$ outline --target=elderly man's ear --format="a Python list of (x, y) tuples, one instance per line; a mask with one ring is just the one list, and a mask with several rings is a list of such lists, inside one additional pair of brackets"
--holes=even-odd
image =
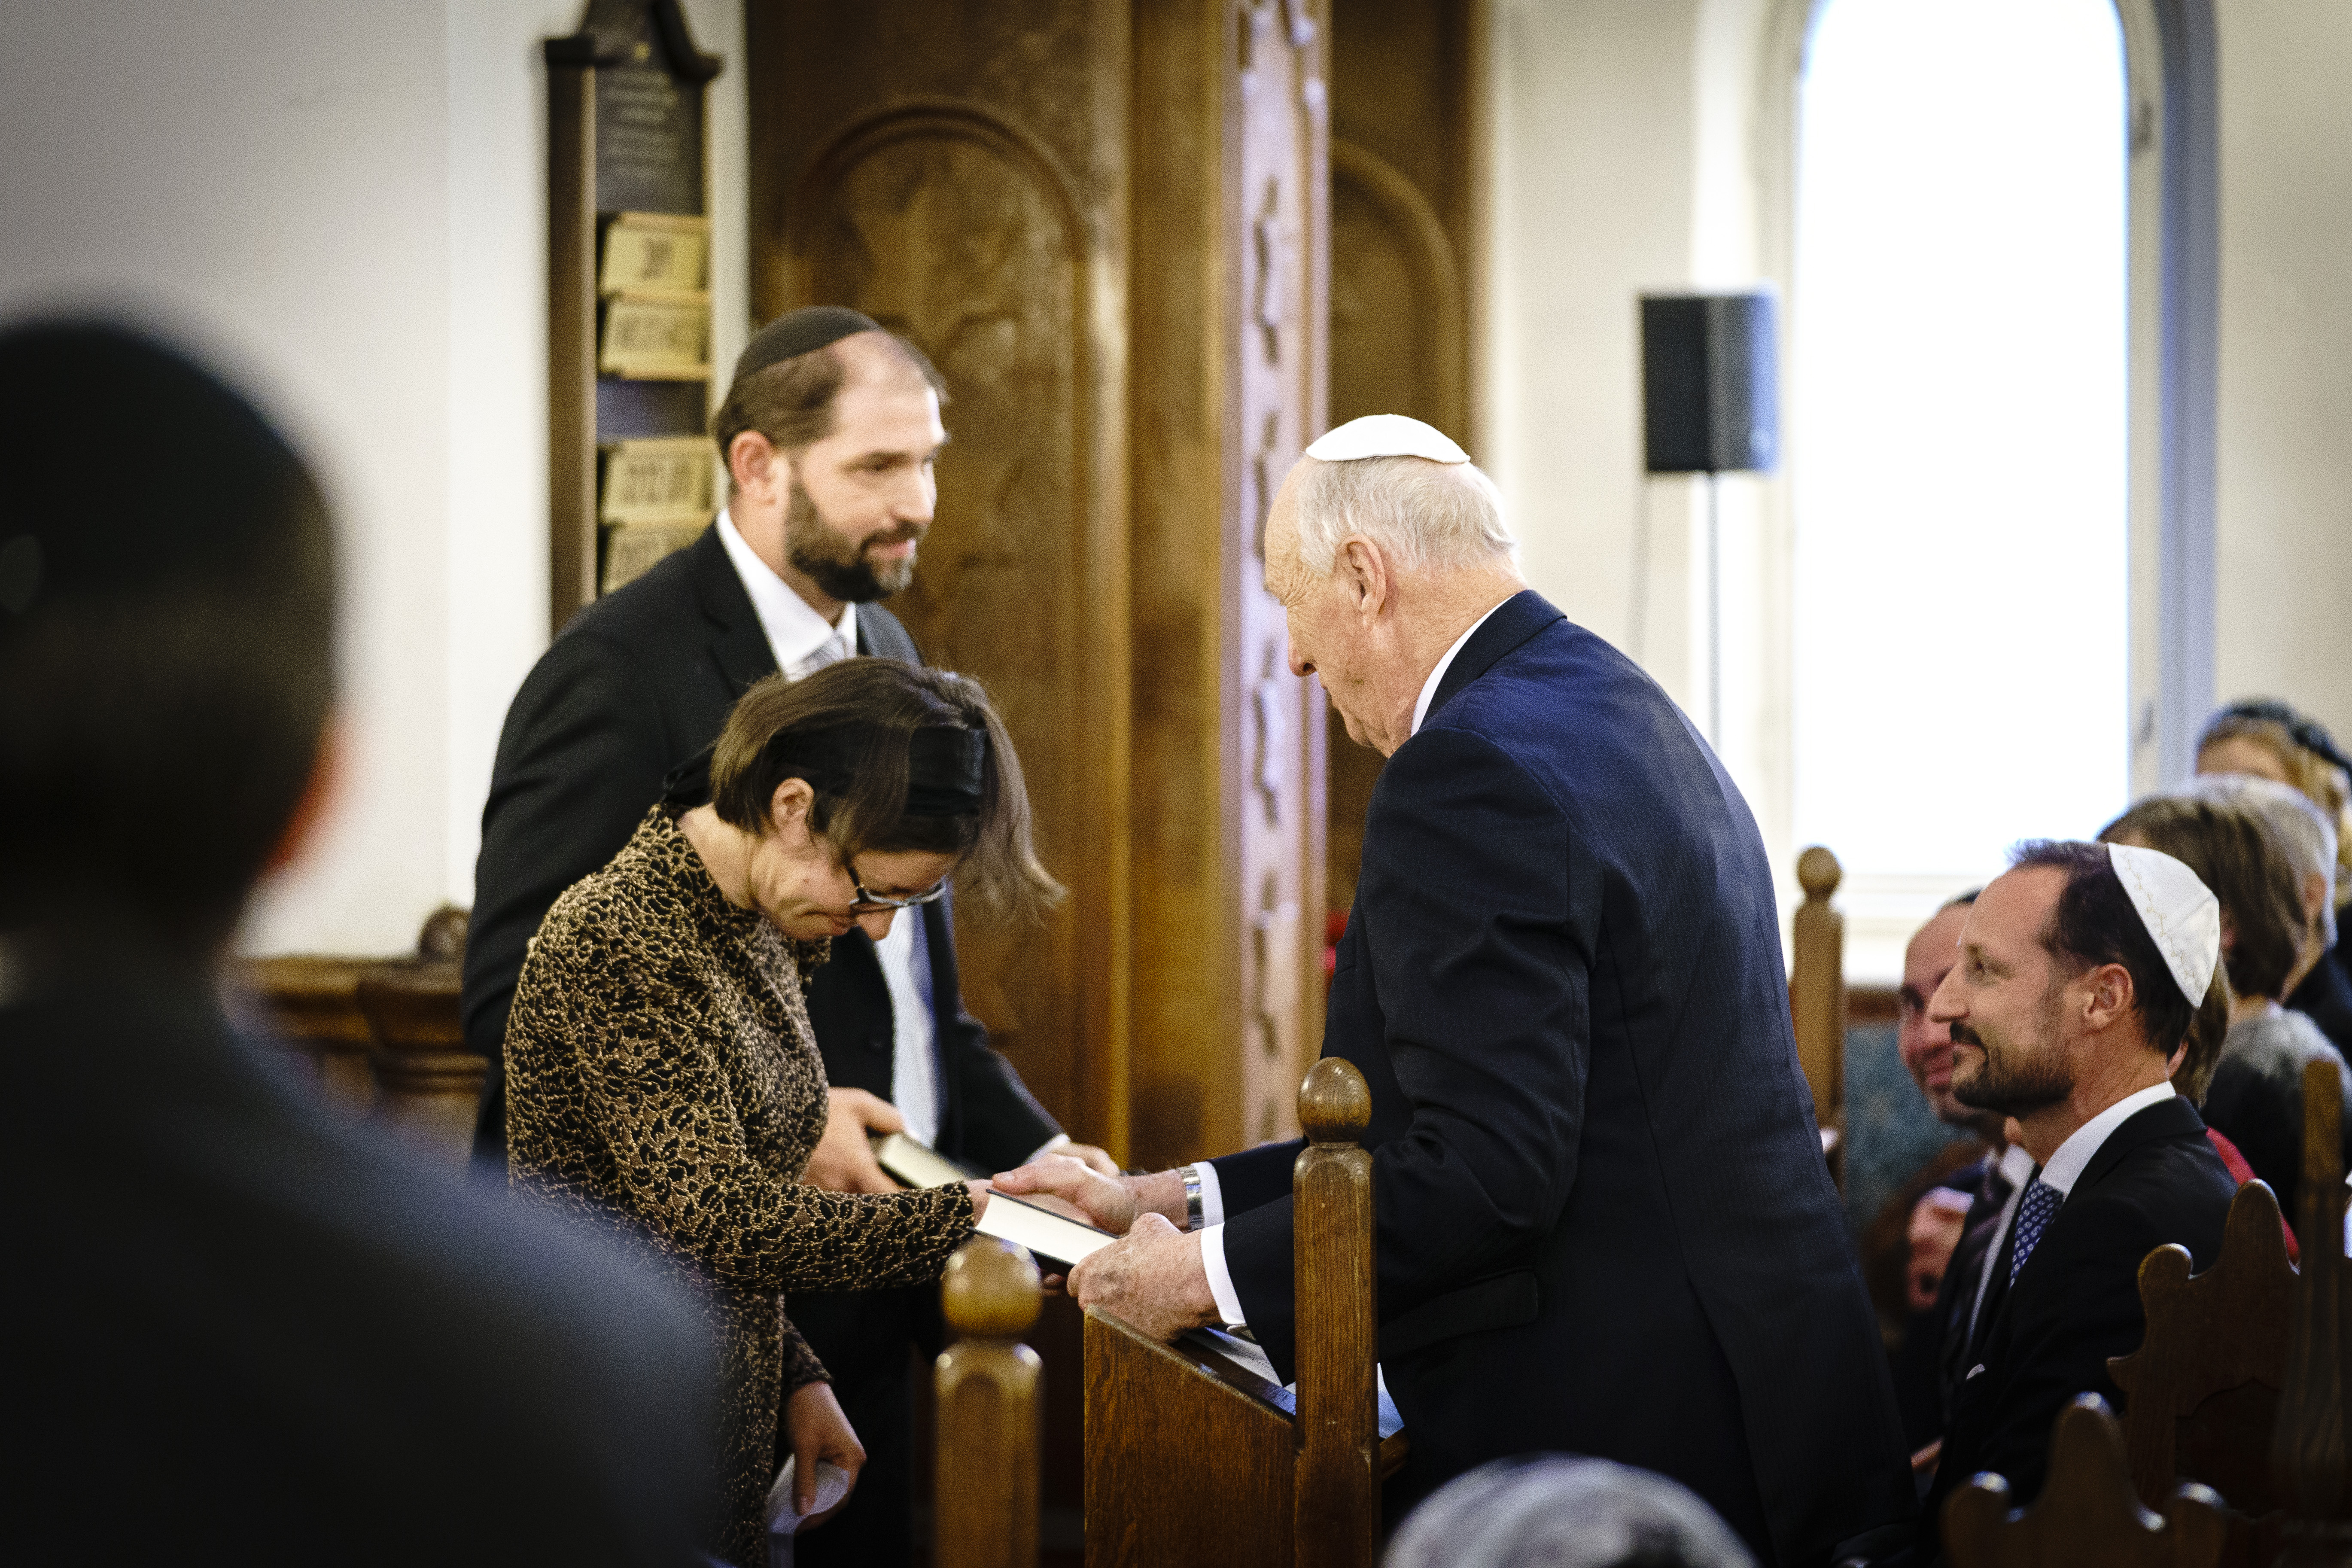
[(1387, 564), (1378, 546), (1359, 534), (1343, 540), (1337, 553), (1335, 572), (1356, 610), (1367, 618), (1377, 616), (1385, 605), (1388, 584)]

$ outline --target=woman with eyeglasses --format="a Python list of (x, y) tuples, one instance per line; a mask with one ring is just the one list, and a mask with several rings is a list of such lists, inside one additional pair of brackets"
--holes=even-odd
[(788, 1312), (792, 1292), (896, 1288), (936, 1279), (988, 1202), (983, 1183), (879, 1195), (830, 1194), (798, 1180), (827, 1122), (826, 1079), (803, 1001), (806, 982), (853, 924), (880, 942), (900, 910), (941, 897), (952, 879), (966, 904), (1003, 917), (1037, 914), (1062, 894), (1032, 851), (1028, 806), (1013, 747), (979, 684), (963, 677), (881, 658), (838, 661), (795, 683), (773, 676), (743, 694), (711, 752), (681, 768), (620, 854), (555, 902), (523, 963), (507, 1036), (511, 1180), (521, 1193), (685, 1276), (708, 1315), (723, 1382), (715, 1442), (725, 1509), (718, 1551), (745, 1567), (766, 1563), (766, 1504), (781, 1409), (794, 1457), (796, 1512), (809, 1509), (821, 1459), (855, 1473), (864, 1454)]

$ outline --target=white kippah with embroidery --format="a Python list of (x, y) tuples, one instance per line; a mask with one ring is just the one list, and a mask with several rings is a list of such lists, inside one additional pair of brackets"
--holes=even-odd
[(1306, 456), (1328, 463), (1376, 458), (1409, 456), (1445, 464), (1467, 463), (1470, 459), (1465, 451), (1447, 436), (1422, 421), (1400, 415), (1385, 414), (1359, 417), (1327, 433), (1306, 449)]
[(2220, 959), (2221, 928), (2219, 901), (2189, 867), (2172, 856), (2152, 849), (2117, 844), (2109, 846), (2111, 862), (2126, 891), (2192, 1008), (2202, 1003)]

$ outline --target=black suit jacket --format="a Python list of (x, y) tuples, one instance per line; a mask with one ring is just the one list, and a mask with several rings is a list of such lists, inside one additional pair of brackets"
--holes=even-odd
[(2132, 1115), (2110, 1134), (2076, 1181), (2013, 1281), (2014, 1226), (1993, 1259), (1994, 1273), (1922, 1521), (1923, 1541), (1931, 1550), (1939, 1537), (1941, 1508), (1951, 1492), (1980, 1471), (2006, 1477), (2016, 1505), (2032, 1502), (2043, 1484), (2052, 1426), (2066, 1403), (2080, 1393), (2096, 1392), (2120, 1409), (2122, 1395), (2107, 1375), (2107, 1360), (2138, 1349), (2146, 1328), (2137, 1276), (2147, 1253), (2168, 1243), (2186, 1247), (2200, 1272), (2217, 1258), (2235, 1184), (2205, 1136), (2205, 1125), (2188, 1100), (2175, 1096)]
[[(1500, 605), (1453, 659), (1423, 728), (1387, 762), (1370, 803), (1357, 900), (1338, 951), (1323, 1050), (1352, 1060), (1370, 1084), (1381, 1347), (1388, 1384), (1412, 1436), (1408, 1494), (1496, 1457), (1535, 1450), (1581, 1451), (1664, 1472), (1694, 1488), (1771, 1562), (1817, 1560), (1835, 1542), (1909, 1516), (1914, 1500), (1879, 1339), (1825, 1164), (1791, 1034), (1772, 881), (1758, 832), (1735, 785), (1674, 703), (1632, 661), (1528, 591)], [(1294, 1364), (1290, 1176), (1295, 1142), (1215, 1162), (1227, 1207), (1224, 1254), (1248, 1321), (1286, 1377)]]
[(709, 1447), (716, 1422), (707, 1334), (694, 1308), (665, 1282), (418, 1162), (379, 1132), (329, 1115), (227, 1027), (201, 982), (153, 988), (109, 952), (102, 973), (0, 1014), (0, 1049), (12, 1080), (0, 1103), (0, 1177), (11, 1197), (4, 1227), (12, 1341), (7, 1419), (16, 1434), (0, 1501), (0, 1560), (85, 1563), (689, 1564), (709, 1535)]
[(2339, 959), (2346, 947), (2341, 942), (2328, 951), (2293, 993), (2284, 999), (2284, 1005), (2309, 1016), (2339, 1051), (2352, 1059), (2352, 981)]
[[(463, 1002), (468, 1044), (493, 1062), (477, 1153), (504, 1163), (502, 1042), (516, 979), (528, 942), (557, 896), (615, 855), (656, 798), (667, 772), (714, 742), (739, 695), (778, 668), (754, 611), (715, 528), (625, 587), (589, 605), (568, 624), (520, 687), (503, 727), (487, 804), (465, 972)], [(942, 1152), (989, 1169), (1009, 1168), (1060, 1131), (961, 1004), (948, 900), (920, 910), (932, 976)], [(837, 939), (808, 999), (829, 1081), (889, 1097), (894, 1054), (891, 1006), (877, 957), (862, 931)], [(888, 611), (868, 604), (856, 611), (860, 653), (920, 662), (914, 642)]]

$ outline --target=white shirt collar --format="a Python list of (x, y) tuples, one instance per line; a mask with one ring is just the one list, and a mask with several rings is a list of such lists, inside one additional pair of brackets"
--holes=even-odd
[(789, 673), (838, 632), (853, 652), (856, 649), (856, 605), (845, 605), (836, 621), (828, 623), (751, 549), (733, 524), (728, 511), (722, 510), (715, 523), (721, 543), (745, 589), (780, 669)]
[(1413, 711), (1411, 733), (1417, 733), (1423, 723), (1439, 685), (1454, 659), (1471, 637), (1488, 618), (1515, 595), (1516, 591), (1493, 605), (1457, 637), (1437, 662), (1420, 691)]
[(2176, 1091), (2168, 1080), (2125, 1097), (2089, 1120), (2061, 1145), (2042, 1170), (2040, 1180), (2063, 1195), (2070, 1194), (2072, 1187), (2105, 1142), (2122, 1123), (2143, 1110), (2174, 1097)]

